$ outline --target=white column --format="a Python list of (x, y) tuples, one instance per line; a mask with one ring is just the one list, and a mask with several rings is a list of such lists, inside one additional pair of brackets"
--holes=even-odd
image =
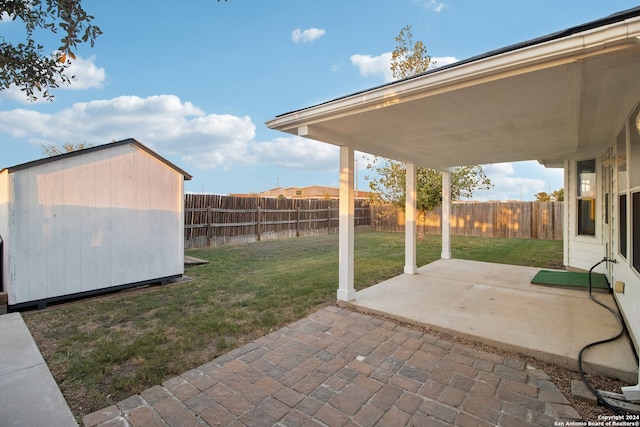
[(416, 165), (413, 163), (406, 163), (406, 190), (405, 213), (405, 259), (404, 274), (417, 274), (417, 269), (416, 249), (417, 227), (416, 223), (417, 215), (417, 204)]
[(442, 212), (441, 216), (442, 236), (442, 246), (441, 259), (450, 259), (451, 257), (450, 221), (451, 199), (451, 171), (444, 171), (442, 174)]
[(354, 278), (354, 237), (355, 233), (354, 220), (355, 216), (354, 187), (354, 150), (348, 146), (340, 146), (340, 155), (339, 226), (339, 288), (337, 292), (337, 299), (341, 301), (350, 301), (355, 299)]

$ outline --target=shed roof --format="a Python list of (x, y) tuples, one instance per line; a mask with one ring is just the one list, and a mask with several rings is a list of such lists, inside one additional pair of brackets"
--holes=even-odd
[(103, 150), (123, 145), (131, 144), (144, 151), (177, 172), (183, 176), (185, 180), (189, 180), (193, 177), (188, 173), (132, 137), (127, 139), (91, 147), (36, 160), (2, 169), (11, 172), (17, 171), (52, 162), (58, 161), (67, 158), (81, 155), (96, 151)]
[(548, 166), (561, 166), (564, 155), (577, 152), (592, 153), (614, 137), (622, 124), (621, 120), (637, 102), (640, 92), (640, 6), (588, 23), (496, 50), (414, 76), (309, 107), (279, 115), (266, 123), (271, 128), (341, 146), (348, 145), (357, 150), (438, 169), (461, 165), (528, 160), (537, 160)]

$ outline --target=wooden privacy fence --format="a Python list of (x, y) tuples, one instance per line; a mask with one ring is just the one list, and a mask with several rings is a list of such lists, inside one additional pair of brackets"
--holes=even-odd
[[(452, 235), (491, 237), (500, 237), (525, 238), (547, 240), (563, 240), (563, 202), (463, 202), (452, 204), (450, 218)], [(395, 206), (378, 204), (371, 204), (371, 230), (403, 232), (405, 220), (404, 212)], [(418, 232), (428, 234), (441, 234), (441, 207), (436, 210), (419, 215), (418, 224)]]
[[(337, 231), (338, 225), (338, 200), (330, 200), (240, 197), (203, 194), (186, 194), (185, 199), (185, 248), (193, 248), (280, 238), (329, 233)], [(355, 223), (356, 229), (368, 228), (370, 223), (369, 201), (356, 200)]]

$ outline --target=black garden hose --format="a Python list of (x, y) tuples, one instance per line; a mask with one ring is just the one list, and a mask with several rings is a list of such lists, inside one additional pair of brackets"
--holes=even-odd
[(578, 371), (583, 382), (589, 390), (597, 399), (598, 403), (619, 415), (627, 414), (627, 412), (620, 408), (614, 407), (607, 402), (587, 380), (582, 367), (582, 360), (584, 353), (587, 349), (619, 339), (625, 333), (624, 324), (619, 314), (614, 310), (608, 306), (594, 298), (592, 291), (592, 271), (599, 265), (604, 262), (615, 262), (617, 261), (605, 257), (590, 268), (588, 277), (589, 281), (589, 296), (591, 300), (608, 310), (617, 320), (621, 330), (613, 337), (595, 342), (587, 345), (580, 350), (578, 357)]

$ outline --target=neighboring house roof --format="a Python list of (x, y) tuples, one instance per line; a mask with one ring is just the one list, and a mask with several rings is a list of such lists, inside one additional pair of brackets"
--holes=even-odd
[(48, 163), (75, 156), (86, 154), (91, 152), (103, 150), (123, 145), (131, 144), (144, 151), (177, 172), (183, 176), (185, 180), (190, 180), (192, 176), (174, 164), (133, 138), (91, 147), (41, 159), (1, 169), (11, 173), (17, 171)]
[[(326, 186), (312, 185), (314, 186), (298, 187), (289, 187), (285, 188), (279, 187), (260, 192), (258, 195), (262, 197), (278, 197), (282, 196), (292, 198), (310, 198), (314, 199), (321, 198), (339, 198), (339, 188)], [(355, 198), (368, 198), (372, 193), (365, 191), (358, 190), (355, 194)]]
[(561, 166), (564, 155), (579, 151), (591, 154), (605, 141), (610, 141), (619, 130), (621, 119), (633, 108), (640, 90), (640, 6), (585, 24), (483, 54), (411, 77), (281, 115), (267, 122), (270, 128), (373, 154), (443, 170), (454, 166), (512, 161), (537, 160), (546, 165)]

